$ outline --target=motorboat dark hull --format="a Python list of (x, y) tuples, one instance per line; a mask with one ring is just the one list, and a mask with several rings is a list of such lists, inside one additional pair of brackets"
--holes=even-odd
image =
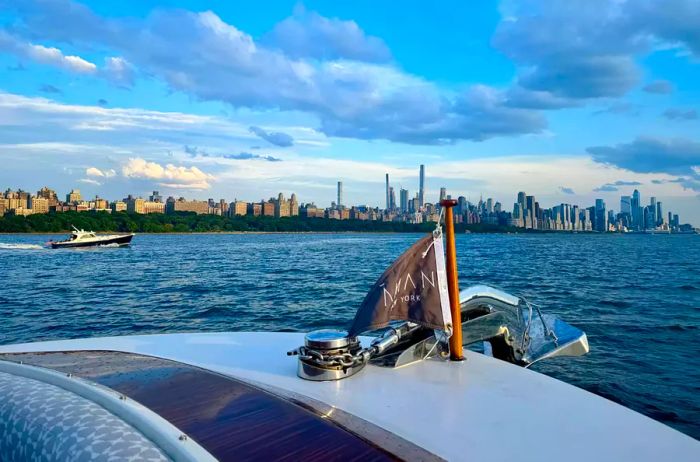
[(89, 241), (69, 241), (51, 242), (51, 247), (55, 249), (60, 248), (69, 248), (92, 247), (111, 245), (115, 244), (121, 246), (129, 245), (134, 235), (131, 234)]

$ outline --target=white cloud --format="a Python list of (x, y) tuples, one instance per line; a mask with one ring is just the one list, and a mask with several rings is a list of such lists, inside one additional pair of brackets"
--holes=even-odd
[(112, 169), (102, 170), (95, 167), (90, 167), (86, 169), (85, 174), (88, 176), (106, 178), (111, 178), (116, 175), (116, 171)]
[(209, 181), (213, 180), (214, 176), (203, 172), (198, 168), (194, 166), (190, 167), (178, 166), (171, 164), (163, 166), (155, 162), (150, 162), (140, 158), (130, 158), (122, 168), (122, 173), (125, 177), (155, 180), (160, 184), (167, 187), (175, 188), (198, 189), (210, 189)]
[(82, 178), (84, 179), (79, 179), (76, 181), (83, 183), (89, 184), (97, 186), (101, 186), (103, 184), (98, 181), (93, 179), (86, 178)]
[(93, 74), (97, 69), (96, 65), (78, 56), (64, 55), (59, 49), (52, 47), (46, 47), (41, 45), (29, 44), (22, 45), (27, 57), (40, 63), (63, 68), (78, 73)]
[(134, 68), (128, 61), (121, 57), (109, 57), (105, 59), (105, 64), (102, 71), (106, 78), (118, 84), (129, 86), (133, 85), (134, 75)]

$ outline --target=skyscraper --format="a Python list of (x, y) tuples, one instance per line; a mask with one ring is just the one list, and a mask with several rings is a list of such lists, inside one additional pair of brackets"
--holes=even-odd
[(441, 187), (440, 189), (440, 193), (439, 200), (441, 201), (445, 199), (446, 197), (446, 189), (445, 187)]
[(632, 196), (631, 203), (632, 224), (632, 228), (636, 230), (642, 229), (643, 225), (643, 214), (641, 204), (641, 197), (639, 191), (635, 189)]
[(620, 209), (621, 213), (626, 214), (624, 213), (631, 215), (632, 211), (632, 198), (629, 196), (621, 196), (620, 207)]
[(662, 202), (658, 201), (656, 205), (656, 225), (660, 227), (663, 223), (663, 215)]
[(535, 196), (525, 196), (525, 214), (526, 228), (537, 228), (537, 220), (535, 206)]
[(386, 196), (386, 208), (387, 210), (390, 209), (391, 204), (390, 201), (390, 196), (389, 192), (390, 188), (389, 183), (389, 175), (390, 174), (386, 173), (386, 192), (385, 190)]
[(396, 208), (396, 200), (395, 196), (394, 189), (393, 187), (389, 187), (389, 210), (394, 211)]
[(422, 164), (420, 165), (419, 188), (419, 207), (423, 209), (425, 199), (424, 195), (425, 191), (424, 189), (425, 183), (425, 172), (424, 165)]
[(607, 219), (606, 208), (605, 203), (603, 199), (596, 199), (595, 204), (595, 230), (599, 232), (605, 232), (607, 229)]
[(338, 181), (337, 184), (337, 208), (341, 208), (343, 204), (343, 185), (342, 181)]
[(408, 203), (409, 203), (408, 196), (408, 190), (402, 188), (401, 190), (400, 188), (400, 209), (402, 213), (404, 213), (408, 212), (409, 208)]

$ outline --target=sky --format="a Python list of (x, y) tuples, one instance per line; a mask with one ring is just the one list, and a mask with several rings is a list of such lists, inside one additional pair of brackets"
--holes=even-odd
[(426, 165), (426, 200), (437, 200), (440, 187), (474, 201), (491, 196), (509, 211), (519, 190), (534, 195), (544, 208), (563, 203), (591, 206), (597, 197), (619, 212), (620, 197), (638, 189), (645, 205), (653, 195), (685, 222), (700, 225), (700, 4), (697, 0), (444, 1), (440, 2), (358, 0), (354, 1), (269, 1), (262, 7), (241, 1), (142, 1), (0, 0), (0, 187), (35, 191), (46, 184), (61, 194), (78, 187), (85, 197), (121, 198), (130, 193), (146, 197), (154, 188), (166, 196), (253, 201), (295, 192), (300, 201), (327, 206), (335, 199), (337, 181), (344, 182), (344, 203), (384, 207), (384, 173), (389, 173), (392, 186), (417, 193), (419, 164)]

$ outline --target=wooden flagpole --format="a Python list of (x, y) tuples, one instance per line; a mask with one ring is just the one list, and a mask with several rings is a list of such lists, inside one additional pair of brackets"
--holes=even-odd
[(453, 208), (457, 203), (457, 200), (445, 199), (439, 203), (445, 210), (446, 261), (447, 280), (450, 303), (453, 331), (452, 335), (449, 342), (450, 352), (450, 359), (454, 361), (464, 361), (462, 341), (461, 313), (459, 295), (459, 290), (456, 254)]

